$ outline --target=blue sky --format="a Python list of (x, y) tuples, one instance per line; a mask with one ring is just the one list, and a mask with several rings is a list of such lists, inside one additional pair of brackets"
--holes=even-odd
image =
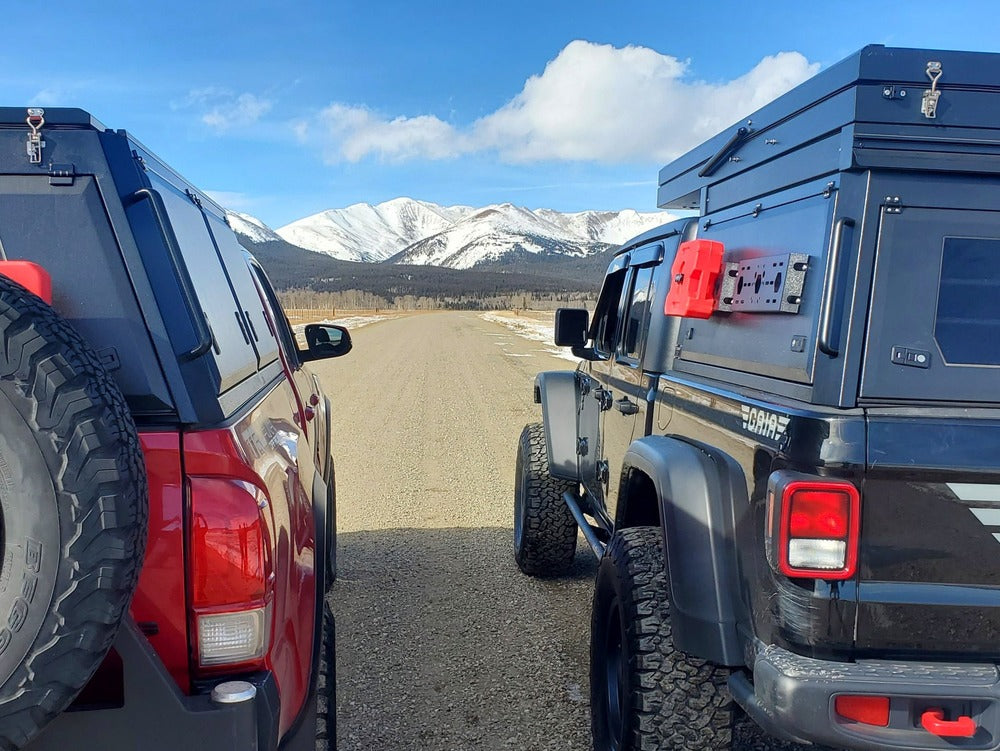
[(125, 128), (201, 188), (217, 194), (230, 208), (254, 214), (274, 228), (320, 210), (406, 195), (443, 204), (483, 205), (502, 201), (561, 210), (655, 208), (656, 172), (664, 162), (800, 81), (870, 42), (898, 46), (1000, 51), (1000, 5), (993, 0), (806, 3), (775, 0), (769, 3), (576, 0), (572, 2), (341, 1), (285, 3), (250, 0), (217, 2), (108, 0), (98, 3), (53, 1), (5, 4), (5, 35), (0, 47), (0, 85), (6, 105), (80, 106), (112, 128)]

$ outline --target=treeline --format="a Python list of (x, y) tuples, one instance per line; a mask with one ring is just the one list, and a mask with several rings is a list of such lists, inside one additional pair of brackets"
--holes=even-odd
[(593, 299), (598, 291), (608, 259), (599, 254), (597, 258), (545, 260), (536, 264), (505, 265), (486, 270), (460, 270), (430, 266), (358, 263), (339, 260), (283, 242), (254, 243), (242, 236), (241, 241), (259, 260), (276, 288), (295, 295), (327, 295), (322, 299), (333, 304), (311, 305), (293, 305), (289, 307), (331, 307), (349, 309), (506, 309), (529, 306), (517, 303), (521, 299), (546, 309), (575, 301)]
[(473, 310), (503, 310), (518, 309), (553, 310), (559, 307), (583, 306), (594, 301), (596, 295), (586, 292), (576, 292), (560, 294), (541, 294), (526, 292), (515, 294), (480, 297), (463, 296), (454, 298), (402, 295), (391, 299), (360, 290), (348, 290), (336, 292), (320, 291), (309, 288), (295, 288), (278, 291), (282, 306), (288, 309), (334, 310), (445, 310), (450, 309)]

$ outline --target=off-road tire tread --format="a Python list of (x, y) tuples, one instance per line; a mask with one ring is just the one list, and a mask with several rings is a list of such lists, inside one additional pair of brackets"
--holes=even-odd
[(335, 644), (335, 623), (333, 613), (328, 602), (323, 601), (323, 615), (320, 664), (317, 685), (317, 712), (316, 751), (335, 751), (336, 745), (336, 667)]
[(20, 749), (49, 721), (65, 709), (90, 678), (109, 649), (135, 589), (145, 549), (148, 506), (145, 465), (135, 426), (123, 395), (96, 355), (77, 332), (46, 303), (5, 277), (0, 277), (0, 385), (35, 435), (52, 477), (58, 503), (62, 560), (59, 566), (54, 592), (38, 634), (24, 660), (0, 689), (0, 749)]
[(520, 548), (515, 544), (515, 561), (523, 573), (538, 577), (560, 576), (569, 569), (575, 557), (578, 532), (577, 523), (562, 497), (565, 491), (574, 491), (576, 483), (550, 475), (544, 426), (539, 423), (525, 425), (520, 437), (517, 464), (517, 473), (526, 472), (522, 502), (526, 505), (526, 514)]
[[(730, 670), (687, 655), (672, 646), (668, 580), (663, 549), (662, 531), (657, 527), (635, 527), (616, 531), (600, 565), (615, 567), (622, 582), (621, 593), (630, 663), (629, 689), (632, 699), (632, 716), (627, 720), (631, 733), (627, 749), (637, 751), (672, 749), (691, 751), (720, 751), (733, 748), (733, 731), (741, 713), (729, 694), (726, 682)], [(598, 612), (598, 594), (595, 590), (594, 622), (604, 615)]]

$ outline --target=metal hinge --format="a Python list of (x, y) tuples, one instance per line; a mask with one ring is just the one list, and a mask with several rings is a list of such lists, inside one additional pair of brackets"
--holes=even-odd
[(607, 460), (599, 460), (596, 465), (596, 479), (602, 484), (607, 484), (609, 479), (609, 464)]
[(75, 177), (75, 168), (73, 164), (50, 164), (49, 169), (49, 182), (50, 186), (73, 186)]
[(585, 438), (578, 438), (577, 443), (576, 452), (578, 456), (587, 456), (589, 449), (588, 439), (584, 437)]
[(594, 396), (598, 400), (600, 412), (611, 410), (612, 402), (612, 395), (610, 391), (599, 387), (595, 392)]
[(186, 193), (190, 199), (197, 207), (202, 208), (202, 201), (199, 195), (193, 191), (187, 188)]
[(884, 202), (886, 214), (901, 214), (903, 209), (900, 196), (886, 196)]
[(578, 382), (580, 395), (585, 396), (590, 393), (591, 385), (591, 379), (584, 375), (577, 373), (576, 377)]
[(936, 119), (936, 112), (941, 92), (937, 90), (937, 83), (943, 72), (941, 61), (928, 61), (926, 69), (926, 73), (931, 82), (931, 89), (924, 91), (921, 104), (921, 113), (928, 119)]

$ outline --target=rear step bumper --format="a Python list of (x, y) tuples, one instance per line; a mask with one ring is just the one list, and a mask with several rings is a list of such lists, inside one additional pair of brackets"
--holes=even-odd
[[(223, 749), (238, 751), (273, 751), (277, 746), (279, 699), (275, 680), (269, 672), (248, 679), (256, 686), (256, 696), (238, 703), (226, 704), (213, 703), (208, 695), (187, 696), (182, 693), (132, 619), (128, 618), (122, 625), (114, 645), (122, 660), (125, 702), (123, 707), (64, 712), (45, 728), (41, 735), (25, 747), (25, 751), (70, 751), (98, 746), (104, 751), (174, 751), (187, 748)], [(310, 724), (306, 721), (294, 744), (284, 743), (281, 748), (311, 749), (315, 747), (315, 713)]]
[[(810, 742), (842, 748), (881, 751), (888, 748), (923, 749), (1000, 749), (1000, 673), (994, 664), (956, 664), (874, 661), (844, 663), (803, 657), (777, 647), (761, 645), (754, 663), (752, 684), (745, 673), (734, 673), (728, 682), (733, 697), (761, 727), (773, 735), (794, 742)], [(889, 696), (889, 718), (887, 727), (858, 723), (838, 716), (833, 706), (837, 695)], [(921, 716), (930, 709), (943, 709), (946, 717), (971, 716), (977, 728), (972, 737), (939, 737), (921, 727)]]

